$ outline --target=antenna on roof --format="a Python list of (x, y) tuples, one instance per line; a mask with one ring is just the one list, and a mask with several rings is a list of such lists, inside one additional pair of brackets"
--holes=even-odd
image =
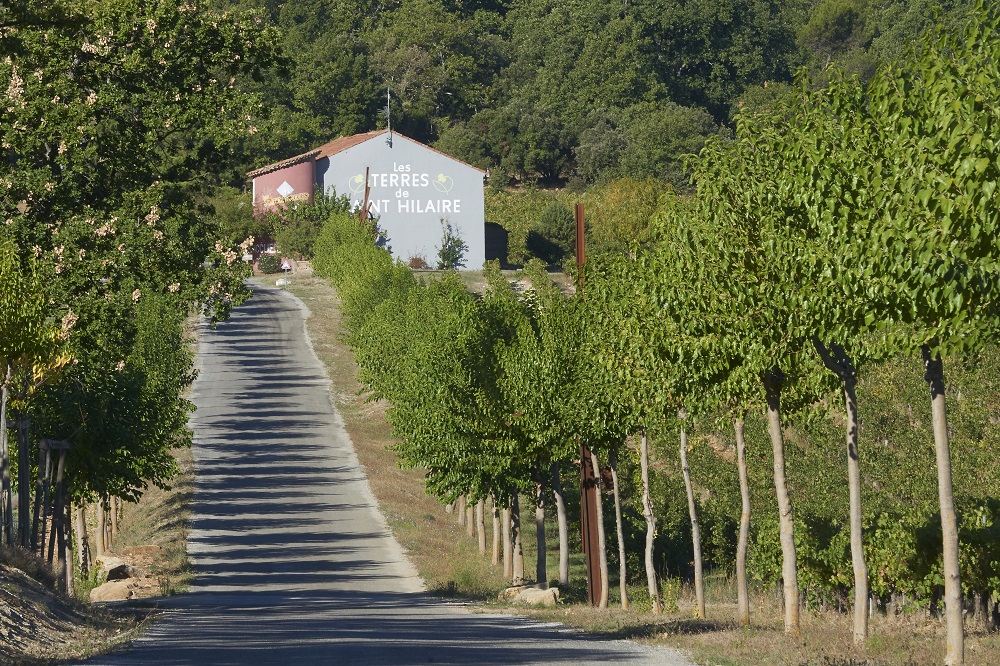
[(386, 140), (386, 143), (391, 149), (392, 145), (391, 115), (391, 95), (390, 90), (387, 86), (387, 102), (386, 106), (378, 111), (378, 114), (384, 116), (386, 119), (387, 124), (388, 136)]

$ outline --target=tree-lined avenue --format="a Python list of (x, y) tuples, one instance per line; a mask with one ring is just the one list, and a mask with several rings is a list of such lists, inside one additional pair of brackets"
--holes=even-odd
[(200, 330), (199, 374), (191, 396), (198, 408), (191, 422), (195, 435), (196, 489), (189, 549), (197, 579), (188, 593), (168, 599), (166, 614), (130, 649), (87, 662), (110, 666), (134, 664), (255, 664), (575, 663), (584, 662), (678, 665), (689, 663), (676, 652), (617, 641), (595, 640), (561, 627), (503, 615), (478, 614), (424, 595), (422, 584), (385, 525), (337, 412), (330, 402), (327, 379), (306, 338), (304, 305), (285, 292), (256, 287), (254, 297), (215, 329)]

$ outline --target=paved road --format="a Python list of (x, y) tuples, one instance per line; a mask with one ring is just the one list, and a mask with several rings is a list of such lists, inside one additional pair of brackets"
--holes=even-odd
[(130, 649), (87, 662), (110, 666), (161, 664), (233, 665), (366, 664), (616, 663), (689, 666), (678, 653), (624, 642), (589, 638), (562, 627), (508, 616), (476, 614), (422, 593), (422, 584), (395, 541), (377, 509), (340, 418), (330, 402), (326, 377), (304, 334), (305, 308), (297, 299), (280, 290), (257, 288), (255, 296), (215, 330), (203, 329), (198, 362), (200, 373), (193, 390), (197, 480), (189, 549), (197, 577), (189, 593), (168, 599), (167, 613)]

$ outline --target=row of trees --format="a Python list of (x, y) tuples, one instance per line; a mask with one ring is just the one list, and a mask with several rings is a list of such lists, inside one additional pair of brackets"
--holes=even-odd
[[(534, 289), (518, 296), (496, 270), (488, 271), (489, 287), (481, 299), (469, 295), (455, 275), (422, 285), (365, 239), (368, 233), (344, 216), (331, 222), (319, 240), (317, 265), (340, 289), (363, 380), (375, 397), (387, 399), (402, 462), (426, 468), (429, 490), (444, 499), (494, 497), (502, 507), (516, 503), (519, 490), (542, 502), (546, 483), (558, 494), (558, 470), (578, 456), (577, 441), (586, 441), (600, 461), (615, 467), (630, 434), (640, 441), (641, 506), (652, 547), (656, 530), (645, 462), (645, 432), (666, 427), (680, 430), (681, 467), (689, 500), (696, 582), (700, 579), (697, 506), (688, 472), (686, 432), (722, 420), (733, 424), (742, 499), (736, 555), (742, 620), (749, 621), (745, 581), (751, 499), (743, 433), (748, 414), (766, 414), (774, 495), (772, 531), (758, 528), (753, 549), (779, 557), (787, 632), (797, 633), (801, 591), (817, 588), (853, 589), (854, 637), (859, 644), (866, 638), (870, 584), (932, 600), (941, 588), (948, 633), (947, 664), (963, 661), (963, 609), (968, 593), (999, 597), (989, 544), (959, 543), (959, 527), (979, 536), (998, 519), (989, 492), (965, 491), (963, 516), (956, 513), (949, 424), (946, 416), (944, 358), (980, 353), (997, 338), (998, 218), (1000, 50), (997, 14), (980, 6), (962, 31), (934, 30), (904, 62), (881, 68), (869, 82), (831, 71), (828, 85), (813, 91), (804, 85), (787, 103), (739, 115), (735, 140), (711, 140), (692, 165), (698, 192), (689, 200), (663, 199), (651, 242), (600, 258), (586, 270), (586, 300), (564, 297), (538, 267), (528, 270)], [(938, 503), (933, 511), (899, 509), (899, 518), (864, 511), (861, 492), (887, 471), (889, 460), (870, 473), (861, 468), (858, 381), (898, 355), (921, 358), (932, 427), (912, 423), (934, 442)], [(788, 488), (785, 439), (808, 431), (810, 422), (832, 419), (843, 426), (849, 493), (845, 514), (825, 538), (794, 513), (791, 498), (818, 501)], [(930, 558), (919, 586), (917, 570), (869, 573), (866, 556), (893, 566), (886, 539), (911, 540), (925, 529), (939, 530), (941, 559)], [(850, 576), (816, 576), (824, 567), (807, 566), (807, 582), (799, 579), (802, 562), (820, 558), (850, 557)], [(649, 546), (646, 558), (650, 595), (657, 596)], [(796, 431), (788, 429), (789, 414), (806, 424)], [(603, 558), (603, 599), (607, 599), (607, 558)]]
[[(229, 12), (173, 0), (26, 1), (0, 7), (0, 137), (3, 157), (0, 161), (0, 319), (3, 323), (0, 351), (3, 402), (0, 419), (17, 418), (17, 439), (7, 437), (10, 421), (1, 424), (5, 543), (37, 548), (44, 539), (28, 514), (32, 499), (44, 505), (47, 479), (61, 476), (67, 500), (108, 505), (112, 496), (134, 501), (149, 484), (165, 485), (177, 470), (169, 449), (190, 443), (186, 420), (192, 406), (182, 395), (193, 378), (192, 357), (181, 326), (195, 303), (214, 323), (250, 294), (242, 284), (247, 268), (237, 259), (246, 248), (221, 235), (204, 201), (219, 165), (229, 159), (237, 142), (254, 133), (262, 102), (245, 84), (277, 59), (277, 37), (259, 15)], [(50, 471), (44, 452), (69, 446), (61, 469)], [(63, 536), (70, 517), (60, 511), (53, 519)]]

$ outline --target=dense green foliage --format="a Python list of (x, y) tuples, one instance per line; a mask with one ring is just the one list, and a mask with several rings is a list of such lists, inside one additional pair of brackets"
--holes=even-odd
[(275, 112), (271, 121), (243, 147), (246, 163), (255, 166), (300, 153), (333, 137), (375, 128), (389, 88), (394, 126), (404, 133), (491, 172), (494, 183), (558, 182), (599, 183), (618, 178), (656, 178), (679, 188), (687, 187), (682, 155), (698, 152), (707, 137), (731, 133), (734, 114), (743, 105), (762, 109), (787, 93), (797, 68), (804, 67), (821, 77), (832, 60), (867, 79), (879, 63), (902, 59), (909, 44), (934, 23), (936, 4), (943, 22), (959, 23), (968, 12), (969, 0), (889, 0), (720, 0), (716, 2), (644, 0), (615, 5), (593, 0), (571, 3), (531, 0), (458, 3), (439, 0), (396, 0), (380, 3), (315, 0), (229, 0), (234, 7), (262, 8), (268, 21), (282, 30), (286, 62), (253, 89), (263, 92)]
[[(0, 241), (15, 251), (14, 265), (32, 278), (31, 288), (20, 296), (33, 320), (19, 343), (30, 344), (38, 331), (56, 331), (47, 350), (29, 351), (39, 365), (61, 355), (74, 360), (46, 381), (17, 379), (10, 386), (10, 409), (31, 419), (30, 465), (38, 467), (36, 440), (46, 438), (71, 441), (67, 473), (70, 495), (79, 498), (118, 496), (133, 499), (149, 484), (165, 484), (176, 470), (169, 449), (189, 442), (186, 423), (190, 405), (182, 395), (193, 378), (192, 359), (181, 325), (194, 305), (214, 323), (250, 295), (242, 281), (249, 270), (239, 259), (253, 241), (223, 235), (205, 202), (218, 173), (239, 151), (240, 142), (256, 132), (262, 106), (260, 97), (249, 91), (253, 81), (277, 60), (276, 34), (259, 13), (231, 13), (207, 3), (122, 0), (29, 0), (0, 6), (0, 88), (4, 102), (0, 106)], [(21, 316), (4, 297), (4, 317)], [(4, 326), (4, 361), (10, 363), (8, 331)]]

